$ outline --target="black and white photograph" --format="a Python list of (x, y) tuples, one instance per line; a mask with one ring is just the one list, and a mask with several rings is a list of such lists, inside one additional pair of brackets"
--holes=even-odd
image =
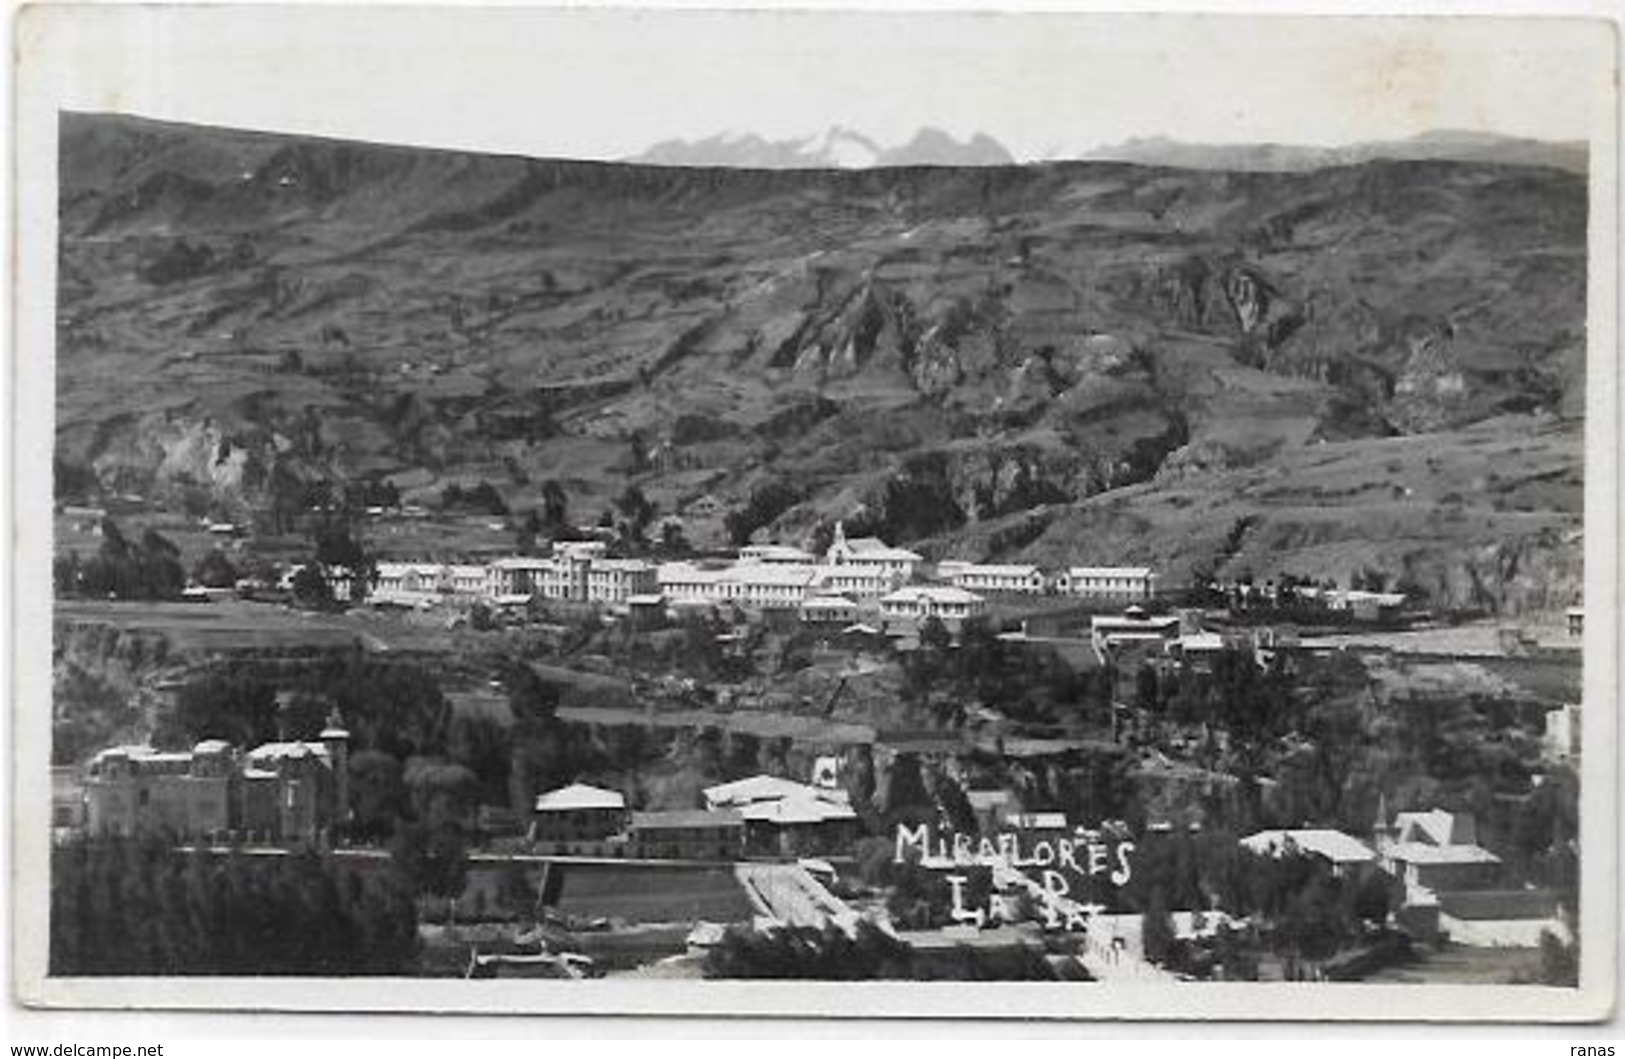
[(41, 1006), (1200, 1018), (1600, 1020), (1613, 1010), (1617, 951), (1617, 26), (1601, 17), (487, 8), (43, 4), (18, 16), (16, 428), (12, 926), (23, 1001)]

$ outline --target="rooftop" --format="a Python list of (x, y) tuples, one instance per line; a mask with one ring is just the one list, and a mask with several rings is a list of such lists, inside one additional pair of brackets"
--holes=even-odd
[(922, 556), (907, 549), (891, 547), (879, 538), (871, 537), (846, 539), (846, 555), (855, 558), (876, 561), (922, 561)]
[(1395, 817), (1394, 828), (1399, 842), (1415, 842), (1439, 846), (1477, 844), (1476, 820), (1469, 813), (1454, 813), (1436, 808), (1431, 810), (1401, 812)]
[(881, 603), (905, 603), (929, 601), (940, 604), (971, 604), (983, 602), (982, 597), (959, 588), (944, 586), (907, 586), (897, 590), (882, 598)]
[(1456, 844), (1440, 846), (1424, 842), (1401, 841), (1385, 846), (1385, 855), (1398, 862), (1416, 864), (1436, 865), (1445, 864), (1499, 864), (1501, 859), (1481, 846)]
[(1040, 573), (1039, 567), (1031, 564), (980, 564), (965, 562), (952, 561), (939, 564), (939, 572), (954, 575), (965, 575), (999, 577), (1029, 578)]
[(714, 807), (739, 806), (757, 802), (778, 800), (796, 797), (811, 797), (830, 802), (846, 803), (849, 797), (844, 790), (821, 789), (780, 777), (761, 774), (707, 788), (703, 792), (707, 804)]
[(621, 810), (625, 808), (625, 796), (620, 792), (578, 783), (538, 795), (535, 806), (536, 812), (556, 812), (580, 810)]
[(1145, 578), (1153, 576), (1152, 568), (1145, 567), (1106, 567), (1074, 566), (1067, 569), (1068, 576), (1075, 578), (1086, 577), (1105, 578), (1110, 577), (1133, 578)]
[(1331, 829), (1264, 830), (1241, 840), (1241, 844), (1253, 852), (1278, 858), (1293, 849), (1321, 856), (1335, 864), (1366, 863), (1375, 861), (1375, 853), (1363, 843), (1345, 833)]

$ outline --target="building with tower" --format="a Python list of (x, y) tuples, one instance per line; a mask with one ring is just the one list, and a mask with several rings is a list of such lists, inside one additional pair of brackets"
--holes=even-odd
[(348, 820), (348, 733), (335, 709), (316, 741), (272, 741), (242, 753), (221, 740), (204, 740), (188, 751), (161, 751), (145, 745), (111, 747), (100, 752), (87, 764), (83, 786), (86, 830), (96, 836), (153, 835), (185, 840), (227, 841), (235, 837), (247, 842), (286, 844), (319, 841)]

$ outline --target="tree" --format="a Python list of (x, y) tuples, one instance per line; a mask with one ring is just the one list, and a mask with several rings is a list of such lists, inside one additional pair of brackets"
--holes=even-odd
[(541, 494), (543, 507), (542, 522), (549, 534), (556, 537), (570, 530), (568, 510), (568, 497), (563, 486), (557, 479), (550, 478), (542, 483)]
[(211, 588), (230, 588), (238, 581), (238, 571), (221, 549), (213, 548), (194, 566), (192, 577), (198, 584)]
[(406, 975), (412, 972), (418, 946), (416, 916), (410, 897), (393, 873), (357, 872), (332, 858), (311, 853), (271, 858), (250, 858), (237, 851), (222, 856), (199, 850), (184, 855), (157, 839), (80, 838), (54, 848), (50, 865), (51, 887), (49, 966), (52, 975), (233, 975)]
[(327, 576), (318, 563), (308, 563), (301, 566), (295, 573), (291, 583), (292, 594), (294, 603), (302, 608), (314, 610), (331, 609), (334, 604), (334, 594)]
[(673, 520), (665, 522), (661, 528), (660, 551), (665, 555), (675, 557), (690, 553), (691, 547), (684, 534), (684, 530), (681, 522)]
[(630, 483), (615, 500), (614, 505), (621, 515), (620, 533), (631, 544), (642, 544), (645, 540), (648, 527), (652, 521), (656, 511), (655, 507), (645, 496), (640, 488)]
[(376, 559), (360, 540), (342, 523), (328, 522), (318, 527), (313, 536), (314, 562), (328, 569), (342, 569), (348, 571), (351, 577), (350, 600), (358, 603), (365, 598), (376, 578)]
[(398, 828), (390, 850), (392, 858), (415, 894), (456, 899), (465, 888), (467, 875), (466, 836), (461, 826), (450, 821), (434, 824), (412, 821), (403, 824)]
[(1387, 876), (1379, 872), (1370, 872), (1356, 884), (1353, 900), (1353, 912), (1359, 919), (1379, 926), (1385, 923), (1393, 907), (1395, 895)]
[(534, 508), (529, 510), (516, 532), (516, 545), (518, 552), (522, 555), (533, 555), (536, 551), (537, 540), (542, 531), (542, 520)]
[(401, 818), (408, 813), (408, 807), (401, 763), (393, 756), (378, 750), (360, 750), (349, 757), (351, 825), (351, 832), (354, 837), (365, 840), (376, 840), (393, 835)]
[(248, 669), (223, 666), (211, 669), (180, 687), (176, 692), (172, 709), (160, 713), (153, 740), (159, 746), (177, 749), (188, 748), (205, 739), (221, 739), (237, 747), (250, 748), (278, 738), (277, 689)]
[(1144, 958), (1149, 962), (1161, 964), (1169, 958), (1175, 943), (1175, 932), (1167, 896), (1159, 885), (1150, 890), (1142, 916), (1142, 946)]

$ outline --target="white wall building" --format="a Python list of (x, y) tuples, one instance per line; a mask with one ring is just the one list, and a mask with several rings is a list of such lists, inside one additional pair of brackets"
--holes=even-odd
[(586, 564), (586, 599), (591, 602), (623, 603), (633, 596), (652, 594), (658, 591), (658, 576), (656, 567), (643, 560), (594, 558)]
[(973, 592), (993, 592), (1042, 594), (1046, 587), (1045, 575), (1037, 566), (1029, 564), (980, 564), (957, 561), (946, 561), (938, 564), (937, 575), (956, 587)]
[(1154, 595), (1156, 576), (1149, 567), (1083, 567), (1075, 566), (1069, 568), (1055, 579), (1056, 589), (1059, 594), (1107, 601), (1128, 602), (1148, 600)]
[(958, 622), (985, 612), (985, 602), (982, 597), (955, 587), (910, 585), (899, 589), (881, 598), (880, 605), (882, 614), (887, 620), (922, 621), (934, 617), (945, 622)]
[(892, 580), (894, 587), (912, 580), (923, 557), (906, 549), (890, 547), (876, 537), (846, 539), (843, 523), (837, 522), (832, 542), (824, 560), (828, 566), (861, 569)]
[(843, 596), (835, 595), (817, 595), (804, 600), (799, 607), (800, 618), (803, 623), (810, 624), (847, 626), (856, 623), (859, 618), (859, 608), (856, 602)]
[(718, 603), (724, 598), (719, 584), (727, 569), (701, 566), (688, 562), (665, 562), (657, 568), (657, 585), (660, 592), (671, 603)]

